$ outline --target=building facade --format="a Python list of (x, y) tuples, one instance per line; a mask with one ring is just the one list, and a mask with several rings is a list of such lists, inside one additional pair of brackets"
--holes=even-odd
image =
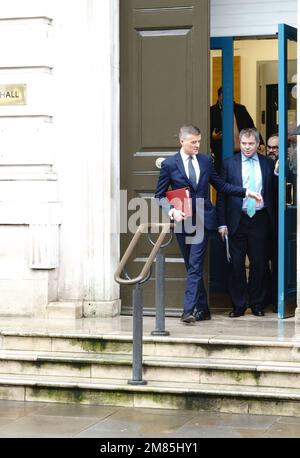
[[(121, 183), (120, 148), (120, 43), (119, 24), (120, 0), (27, 0), (2, 0), (0, 23), (0, 34), (3, 45), (0, 62), (0, 122), (1, 142), (0, 167), (1, 206), (0, 217), (0, 315), (71, 318), (118, 315), (121, 310), (120, 290), (113, 277), (120, 258), (120, 193)], [(210, 0), (211, 36), (258, 36), (275, 35), (280, 21), (295, 27), (300, 20), (296, 0), (255, 2), (230, 0)], [(146, 1), (141, 0), (141, 8)], [(153, 1), (154, 10), (157, 2)]]

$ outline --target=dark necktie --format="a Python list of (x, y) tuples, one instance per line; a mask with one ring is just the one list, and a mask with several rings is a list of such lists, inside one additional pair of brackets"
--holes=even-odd
[(195, 169), (193, 163), (193, 157), (191, 156), (189, 156), (188, 170), (189, 172), (189, 179), (194, 189), (195, 191), (197, 187), (197, 179)]

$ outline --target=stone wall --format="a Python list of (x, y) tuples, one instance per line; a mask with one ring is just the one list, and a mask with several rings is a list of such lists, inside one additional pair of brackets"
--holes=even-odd
[(24, 105), (0, 104), (0, 127), (2, 147), (0, 151), (0, 246), (0, 314), (69, 317), (113, 315), (120, 312), (119, 290), (112, 277), (119, 259), (118, 217), (119, 213), (119, 65), (118, 0), (30, 0), (26, 2), (19, 0), (3, 0), (0, 15), (0, 35), (3, 46), (0, 71), (0, 85), (26, 85), (26, 99)]

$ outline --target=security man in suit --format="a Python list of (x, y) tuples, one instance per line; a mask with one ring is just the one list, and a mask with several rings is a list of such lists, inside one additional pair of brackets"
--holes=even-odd
[[(211, 152), (214, 158), (216, 172), (220, 173), (222, 162), (222, 105), (223, 107), (222, 98), (222, 87), (220, 87), (217, 92), (218, 97), (216, 103), (210, 107), (210, 119), (211, 147)], [(242, 129), (249, 128), (255, 128), (254, 121), (244, 105), (234, 102), (233, 111), (234, 109), (234, 152), (237, 153), (240, 151), (239, 138), (239, 133)], [(260, 144), (263, 145), (263, 140), (260, 135)]]
[[(270, 232), (274, 230), (276, 213), (275, 208), (275, 198), (276, 176), (274, 172), (274, 162), (269, 158), (256, 152), (259, 145), (259, 132), (254, 128), (241, 130), (239, 137), (240, 141), (240, 152), (224, 160), (221, 175), (224, 180), (232, 184), (248, 188), (261, 194), (263, 199), (261, 202), (255, 202), (254, 199), (218, 194), (217, 201), (217, 212), (219, 232), (223, 239), (228, 233), (230, 251), (232, 263), (229, 275), (228, 287), (233, 306), (229, 316), (233, 318), (243, 316), (249, 304), (253, 314), (257, 316), (263, 316), (267, 293), (268, 252)], [(245, 264), (246, 254), (249, 259), (249, 275), (247, 280)]]
[[(260, 193), (252, 192), (239, 185), (232, 185), (225, 182), (215, 171), (211, 156), (199, 153), (201, 138), (201, 133), (198, 127), (190, 125), (181, 127), (179, 134), (181, 149), (178, 153), (163, 161), (155, 195), (158, 202), (171, 219), (175, 220), (177, 226), (175, 232), (187, 271), (187, 280), (183, 306), (182, 322), (187, 323), (211, 319), (203, 277), (203, 267), (209, 232), (216, 229), (216, 215), (209, 196), (209, 184), (211, 184), (220, 192), (232, 195), (242, 199), (247, 195), (261, 201)], [(170, 186), (174, 190), (189, 187), (192, 200), (193, 215), (190, 219), (195, 230), (193, 234), (183, 223), (187, 223), (185, 213), (174, 208), (166, 198), (165, 195)], [(201, 213), (203, 209), (203, 220)]]

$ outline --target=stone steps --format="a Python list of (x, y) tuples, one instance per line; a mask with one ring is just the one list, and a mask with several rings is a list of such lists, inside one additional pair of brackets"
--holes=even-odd
[(145, 336), (143, 346), (143, 377), (147, 385), (132, 385), (128, 383), (132, 376), (132, 341), (130, 335), (102, 335), (77, 333), (19, 332), (5, 330), (0, 333), (0, 399), (5, 399), (88, 403), (93, 404), (210, 410), (217, 410), (225, 412), (247, 412), (280, 415), (300, 415), (300, 341), (288, 341), (240, 339), (167, 337)]
[[(267, 361), (300, 362), (300, 340), (292, 340), (283, 342), (265, 339), (228, 339), (216, 338), (160, 337), (144, 336), (143, 343), (143, 356), (152, 356), (191, 358), (238, 359), (245, 361), (253, 360), (258, 361)], [(81, 354), (132, 354), (132, 339), (130, 335), (80, 334), (68, 334), (28, 332), (2, 331), (0, 336), (0, 350), (21, 350), (51, 352), (77, 352)]]
[[(300, 388), (300, 362), (277, 362), (245, 361), (229, 359), (214, 359), (162, 357), (145, 357), (143, 359), (143, 379), (147, 381), (163, 381), (205, 384), (218, 384), (294, 388)], [(92, 380), (96, 378), (107, 379), (121, 379), (128, 380), (132, 378), (132, 360), (131, 355), (112, 354), (96, 355), (57, 352), (47, 353), (23, 351), (6, 351), (0, 350), (0, 375), (8, 374), (39, 375), (75, 377)]]
[(140, 407), (174, 409), (190, 409), (237, 413), (244, 413), (272, 415), (300, 416), (300, 390), (293, 388), (254, 387), (242, 386), (201, 384), (170, 382), (150, 382), (146, 385), (129, 385), (126, 380), (116, 379), (118, 380), (95, 379), (91, 381), (86, 381), (72, 377), (52, 376), (6, 376), (0, 375), (0, 398), (27, 401), (75, 403), (98, 405), (113, 405), (133, 407)]

